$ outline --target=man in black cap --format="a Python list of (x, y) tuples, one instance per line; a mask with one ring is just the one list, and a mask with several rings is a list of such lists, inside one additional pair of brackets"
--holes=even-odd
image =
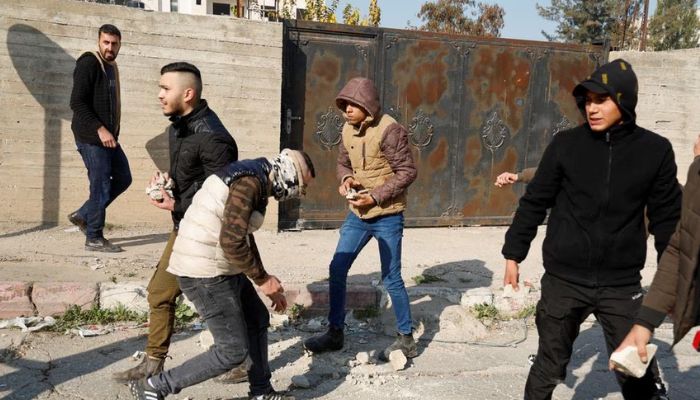
[[(518, 264), (524, 260), (539, 225), (551, 208), (543, 250), (544, 274), (541, 281), (541, 298), (537, 305), (536, 322), (539, 335), (539, 348), (525, 387), (525, 399), (550, 399), (557, 384), (564, 380), (574, 341), (578, 335), (581, 323), (592, 313), (603, 328), (608, 352), (612, 352), (621, 342), (634, 323), (634, 316), (642, 301), (641, 274), (646, 256), (646, 237), (643, 208), (647, 207), (650, 233), (654, 235), (657, 254), (661, 256), (680, 217), (681, 191), (676, 177), (677, 169), (671, 144), (667, 139), (636, 125), (637, 79), (629, 62), (619, 59), (602, 66), (574, 89), (573, 95), (586, 119), (584, 124), (556, 135), (545, 151), (534, 176), (521, 199), (512, 224), (507, 233), (502, 251), (506, 261), (504, 284), (518, 288)], [(639, 379), (616, 374), (624, 399), (666, 399), (664, 386), (657, 387), (654, 376), (655, 366)]]

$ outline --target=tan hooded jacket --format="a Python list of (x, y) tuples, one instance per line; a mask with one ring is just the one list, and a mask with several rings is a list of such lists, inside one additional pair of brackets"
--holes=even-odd
[(337, 175), (341, 183), (348, 177), (352, 177), (367, 189), (377, 204), (371, 207), (360, 208), (350, 205), (351, 211), (361, 218), (365, 219), (402, 212), (406, 206), (406, 189), (415, 180), (417, 173), (409, 144), (407, 130), (387, 114), (380, 114), (380, 106), (377, 91), (372, 81), (366, 78), (352, 78), (336, 97), (336, 105), (344, 113), (347, 101), (361, 107), (369, 114), (359, 127), (345, 123), (342, 132), (342, 140), (337, 162)]

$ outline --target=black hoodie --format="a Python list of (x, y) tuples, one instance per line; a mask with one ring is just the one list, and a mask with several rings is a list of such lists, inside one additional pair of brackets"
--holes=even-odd
[(624, 122), (611, 128), (606, 132), (593, 132), (587, 123), (556, 135), (544, 152), (536, 173), (520, 202), (502, 250), (503, 257), (520, 263), (526, 256), (538, 226), (545, 218), (547, 209), (551, 209), (546, 235), (543, 245), (543, 259), (546, 272), (566, 281), (590, 287), (635, 284), (641, 280), (639, 271), (643, 268), (646, 256), (646, 232), (644, 222), (644, 210), (646, 206), (649, 220), (649, 231), (655, 236), (655, 247), (660, 257), (680, 217), (681, 193), (676, 177), (677, 169), (671, 144), (667, 139), (636, 125), (637, 80), (630, 64), (623, 60), (616, 60), (601, 67), (574, 89), (573, 94), (584, 113), (586, 91), (609, 94), (620, 108)]

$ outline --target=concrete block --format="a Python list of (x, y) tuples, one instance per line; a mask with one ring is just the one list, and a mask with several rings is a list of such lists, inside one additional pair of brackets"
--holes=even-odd
[(416, 297), (427, 296), (444, 298), (450, 302), (455, 304), (459, 303), (462, 293), (459, 289), (444, 287), (420, 286), (414, 286), (406, 288), (410, 298), (411, 297)]
[[(312, 284), (304, 286), (285, 288), (285, 295), (289, 305), (298, 304), (302, 305), (305, 309), (316, 310), (326, 310), (329, 306), (329, 291), (328, 284)], [(368, 285), (347, 285), (346, 305), (348, 309), (358, 309), (375, 308), (379, 306), (380, 292), (375, 288)]]
[(356, 359), (358, 363), (364, 365), (364, 364), (368, 364), (370, 360), (370, 356), (368, 352), (360, 352), (356, 355)]
[(69, 306), (76, 305), (84, 309), (89, 309), (94, 305), (99, 293), (97, 284), (88, 282), (36, 282), (33, 287), (32, 296), (38, 315), (42, 316), (57, 315), (64, 313)]
[(131, 310), (142, 312), (148, 312), (149, 308), (147, 298), (147, 282), (137, 282), (115, 283), (100, 283), (100, 307), (106, 309), (112, 309), (117, 307), (121, 304)]
[(466, 308), (469, 308), (479, 304), (493, 304), (493, 300), (494, 296), (490, 288), (472, 288), (474, 289), (469, 289), (463, 293), (460, 299), (460, 305)]
[(395, 371), (403, 370), (406, 366), (408, 360), (401, 350), (393, 350), (389, 355), (389, 359), (392, 369)]
[(34, 309), (29, 296), (29, 290), (30, 284), (26, 282), (2, 282), (0, 285), (0, 319), (7, 319), (22, 316), (34, 316)]

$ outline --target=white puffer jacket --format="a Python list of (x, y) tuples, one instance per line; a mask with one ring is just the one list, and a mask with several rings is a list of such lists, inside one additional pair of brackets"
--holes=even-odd
[[(167, 271), (177, 276), (182, 276), (194, 278), (209, 278), (224, 275), (233, 275), (244, 272), (227, 262), (219, 242), (225, 205), (229, 194), (229, 188), (217, 175), (211, 175), (204, 182), (202, 187), (195, 195), (192, 202), (179, 226), (178, 234), (174, 244)], [(262, 225), (263, 215), (256, 211), (249, 222), (249, 233), (258, 229)]]

